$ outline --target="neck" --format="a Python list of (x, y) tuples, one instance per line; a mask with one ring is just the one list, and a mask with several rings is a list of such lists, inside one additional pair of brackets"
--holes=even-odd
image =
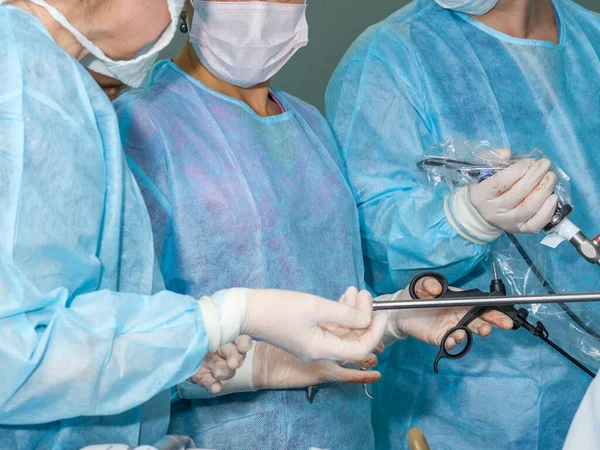
[(178, 56), (174, 59), (174, 63), (180, 67), (184, 72), (198, 80), (209, 88), (222, 94), (242, 101), (261, 117), (265, 117), (280, 114), (281, 110), (269, 97), (270, 82), (268, 81), (249, 88), (244, 88), (233, 85), (213, 75), (200, 61), (192, 45), (188, 42)]
[[(21, 0), (16, 0), (9, 3), (13, 6), (18, 8), (40, 20), (57, 44), (70, 55), (74, 58), (78, 60), (82, 59), (87, 53), (87, 52), (71, 33), (54, 20), (50, 14), (42, 7), (34, 3)], [(60, 5), (60, 11), (69, 21), (74, 26), (83, 33), (89, 30), (89, 24), (92, 22), (87, 20), (88, 26), (84, 23), (79, 24), (80, 20), (76, 20), (75, 14), (80, 17), (85, 17), (85, 14), (76, 11), (82, 7), (69, 7), (69, 2), (65, 2)]]
[(558, 33), (553, 6), (550, 0), (499, 0), (496, 6), (488, 13), (482, 16), (473, 16), (474, 18), (491, 27), (503, 33), (517, 38), (541, 40), (558, 43)]

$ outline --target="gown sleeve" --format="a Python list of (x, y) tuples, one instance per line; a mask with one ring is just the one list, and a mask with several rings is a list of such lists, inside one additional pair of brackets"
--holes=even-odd
[(327, 118), (335, 133), (355, 196), (359, 211), (367, 277), (367, 282), (379, 293), (392, 292), (405, 286), (416, 274), (429, 269), (440, 269), (453, 282), (472, 270), (486, 252), (486, 246), (474, 244), (459, 236), (445, 218), (443, 203), (448, 189), (429, 186), (417, 169), (417, 164), (427, 148), (436, 143), (435, 119), (427, 113), (427, 101), (418, 71), (418, 62), (411, 57), (410, 50), (401, 40), (383, 31), (365, 41), (359, 40), (347, 54), (330, 81), (326, 97), (326, 110)]
[[(186, 379), (196, 371), (208, 350), (208, 341), (203, 318), (195, 298), (164, 291), (152, 295), (152, 287), (141, 293), (120, 289), (127, 284), (127, 274), (139, 278), (156, 273), (149, 221), (140, 195), (122, 157), (113, 155), (121, 164), (108, 160), (106, 146), (92, 144), (97, 137), (81, 124), (83, 114), (72, 114), (46, 93), (18, 86), (0, 98), (0, 304), (0, 425), (39, 424), (73, 417), (117, 414), (137, 406)], [(133, 241), (146, 245), (143, 257), (131, 256), (138, 248), (123, 248), (123, 215), (135, 210)], [(108, 179), (107, 173), (121, 165), (122, 177)], [(61, 83), (56, 89), (75, 89), (79, 87)], [(139, 262), (138, 266), (122, 268), (133, 260)], [(115, 133), (118, 142), (118, 128), (113, 116)], [(99, 123), (105, 119), (96, 114)]]

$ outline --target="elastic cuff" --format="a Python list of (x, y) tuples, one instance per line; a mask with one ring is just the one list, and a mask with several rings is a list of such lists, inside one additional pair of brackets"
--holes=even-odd
[(256, 341), (246, 356), (243, 365), (238, 369), (237, 369), (235, 374), (231, 379), (221, 382), (223, 389), (217, 396), (221, 396), (235, 393), (248, 392), (252, 392), (256, 391), (253, 381), (254, 370), (253, 369)]
[[(408, 335), (397, 328), (397, 324), (400, 319), (401, 321), (401, 311), (389, 311), (388, 313), (389, 317), (382, 341), (385, 347), (387, 347), (400, 340), (407, 339)], [(374, 302), (393, 301), (404, 299), (403, 294), (404, 290), (400, 290), (394, 294), (388, 294), (380, 296), (374, 299)]]
[(465, 239), (480, 245), (486, 245), (502, 236), (503, 231), (487, 222), (471, 203), (467, 186), (460, 188), (446, 197), (444, 201), (444, 211), (448, 222), (457, 233)]
[(385, 347), (389, 346), (400, 340), (404, 340), (409, 336), (398, 328), (398, 322), (402, 320), (402, 310), (397, 311), (389, 311), (389, 318), (387, 326), (383, 336), (382, 341)]
[(207, 336), (209, 341), (209, 352), (213, 353), (221, 346), (222, 338), (220, 319), (215, 305), (210, 297), (206, 296), (201, 298), (198, 302), (202, 314)]
[(244, 288), (234, 288), (217, 292), (212, 298), (220, 319), (221, 330), (221, 345), (235, 341), (241, 333), (243, 323), (246, 315), (247, 305), (247, 299), (249, 290)]

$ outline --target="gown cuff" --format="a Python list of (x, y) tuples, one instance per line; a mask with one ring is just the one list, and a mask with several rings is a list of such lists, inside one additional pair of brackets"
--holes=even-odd
[(486, 245), (497, 239), (502, 235), (503, 231), (487, 222), (471, 203), (467, 186), (460, 188), (446, 197), (444, 201), (444, 212), (448, 222), (457, 233), (462, 237), (476, 244)]

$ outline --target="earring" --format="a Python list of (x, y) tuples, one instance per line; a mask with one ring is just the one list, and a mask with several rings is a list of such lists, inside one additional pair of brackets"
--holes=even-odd
[(180, 21), (179, 28), (180, 32), (184, 34), (188, 33), (187, 13), (184, 11), (183, 10), (180, 16)]

